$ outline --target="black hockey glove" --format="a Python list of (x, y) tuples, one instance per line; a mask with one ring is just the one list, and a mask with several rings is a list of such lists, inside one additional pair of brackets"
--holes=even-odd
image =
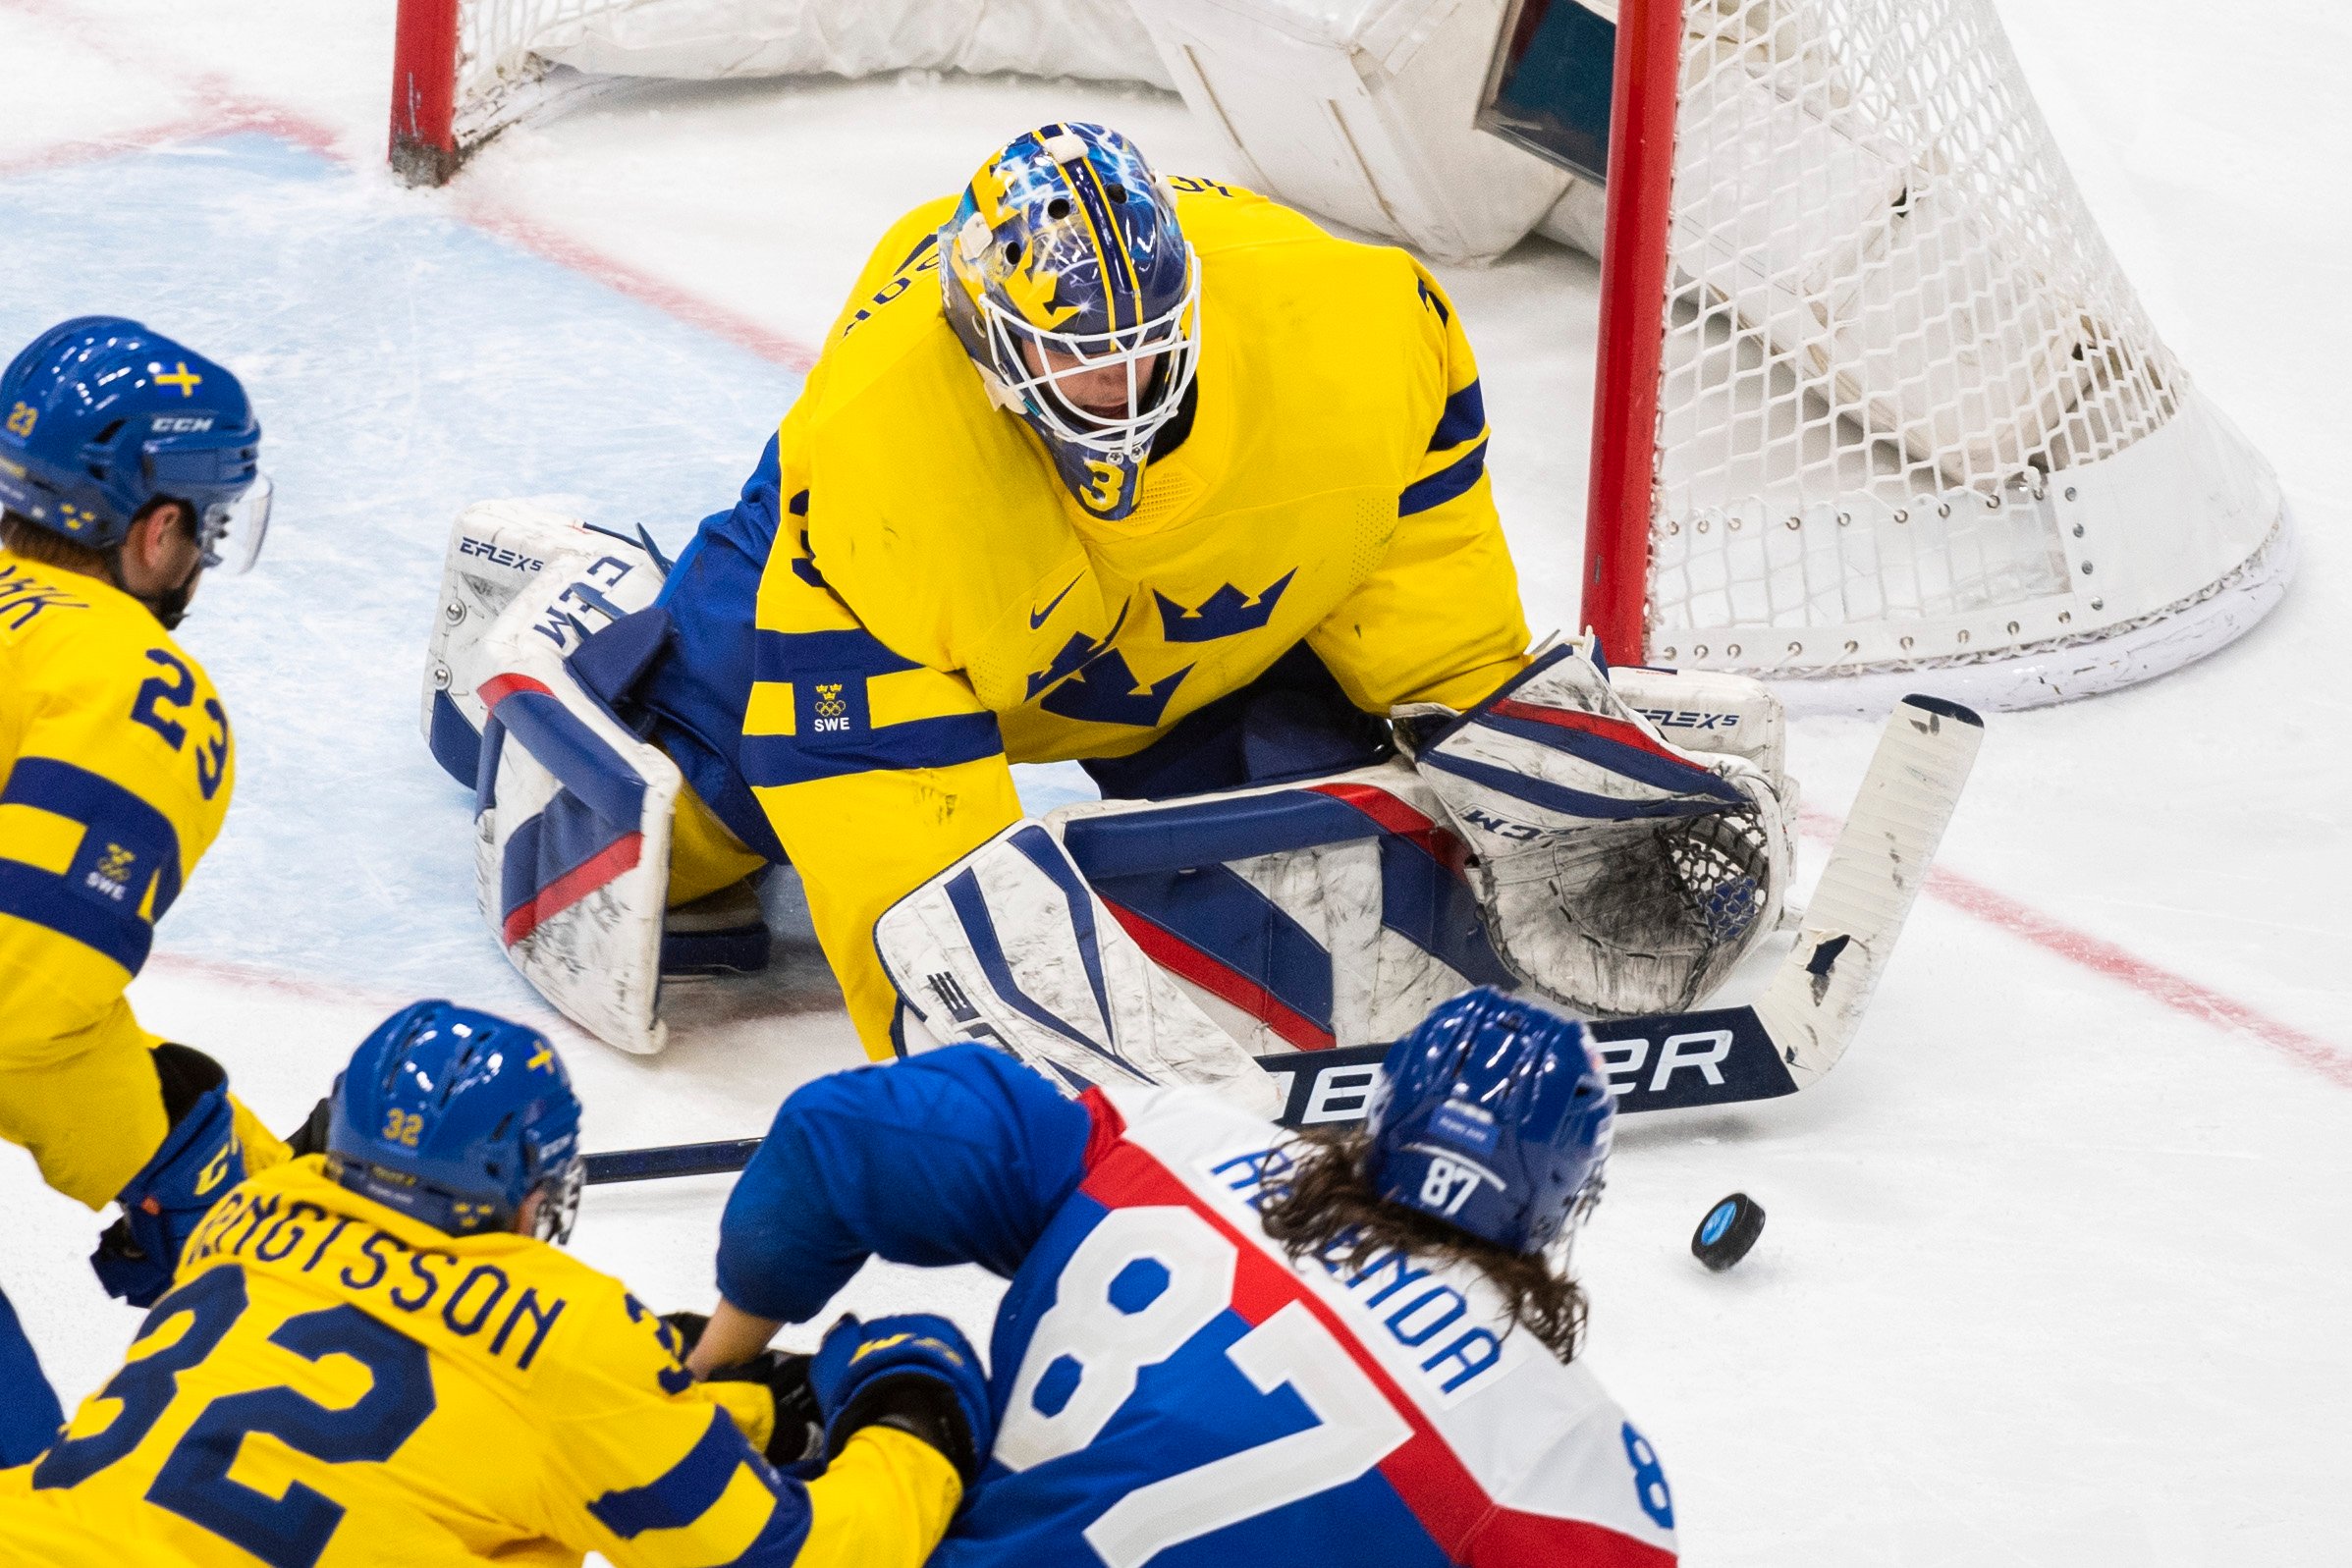
[(809, 1377), (810, 1357), (769, 1349), (743, 1364), (714, 1371), (706, 1380), (754, 1382), (767, 1386), (774, 1400), (776, 1422), (764, 1453), (772, 1464), (783, 1467), (825, 1457), (825, 1431), (819, 1404)]
[[(808, 1375), (809, 1358), (769, 1349), (745, 1363), (712, 1372), (706, 1381), (753, 1381), (769, 1387), (775, 1406), (775, 1426), (765, 1453), (771, 1463), (781, 1467), (824, 1456), (823, 1419)], [(681, 1310), (661, 1316), (674, 1352), (683, 1363), (693, 1351), (709, 1323), (708, 1315)]]
[(661, 1315), (660, 1321), (667, 1328), (673, 1341), (671, 1349), (683, 1363), (691, 1355), (709, 1322), (708, 1315), (689, 1311), (678, 1311)]
[(302, 1124), (288, 1135), (285, 1140), (293, 1157), (327, 1153), (333, 1106), (331, 1095), (317, 1102)]

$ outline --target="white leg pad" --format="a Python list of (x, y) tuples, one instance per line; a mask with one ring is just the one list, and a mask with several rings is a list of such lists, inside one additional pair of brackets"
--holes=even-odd
[(1035, 822), (1023, 821), (1002, 833), (893, 906), (875, 926), (876, 948), (913, 1023), (907, 1047), (973, 1038), (1010, 1052), (1072, 1091), (1090, 1084), (1202, 1084), (1216, 1089), (1254, 1111), (1271, 1116), (1279, 1111), (1274, 1085), (1240, 1045), (1209, 1019), (1147, 956), (1095, 897), (1056, 838)]
[(474, 651), (481, 674), (471, 692), (484, 712), (475, 822), (475, 885), (484, 919), (515, 966), (563, 1014), (605, 1043), (637, 1054), (659, 1051), (667, 1038), (657, 1015), (663, 920), (668, 890), (672, 811), (683, 782), (677, 766), (658, 748), (635, 737), (574, 679), (567, 660), (592, 630), (651, 603), (661, 576), (649, 556), (605, 538), (596, 556), (557, 557), (504, 608)]

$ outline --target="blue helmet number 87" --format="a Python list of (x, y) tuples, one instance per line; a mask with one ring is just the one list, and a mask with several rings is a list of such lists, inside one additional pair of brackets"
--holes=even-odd
[(1638, 1501), (1645, 1514), (1662, 1529), (1670, 1530), (1674, 1527), (1670, 1493), (1662, 1466), (1649, 1442), (1627, 1422), (1621, 1429), (1622, 1443), (1633, 1470)]

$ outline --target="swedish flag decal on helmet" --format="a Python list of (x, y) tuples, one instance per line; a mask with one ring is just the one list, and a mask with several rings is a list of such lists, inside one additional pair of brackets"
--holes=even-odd
[(1153, 438), (1177, 411), (1196, 368), (1199, 338), (1199, 263), (1178, 229), (1173, 196), (1128, 139), (1100, 126), (1066, 122), (1027, 132), (991, 156), (976, 173), (940, 238), (947, 314), (996, 403), (1022, 417), (1046, 443), (1064, 482), (1091, 514), (1123, 517), (1136, 506), (1139, 477)]

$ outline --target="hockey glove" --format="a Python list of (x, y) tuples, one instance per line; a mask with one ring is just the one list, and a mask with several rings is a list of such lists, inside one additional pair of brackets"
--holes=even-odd
[[(744, 1363), (711, 1372), (705, 1380), (756, 1382), (767, 1387), (774, 1402), (774, 1426), (764, 1455), (780, 1469), (824, 1456), (824, 1420), (808, 1376), (811, 1357), (768, 1349)], [(691, 1355), (709, 1323), (708, 1315), (680, 1310), (660, 1316), (670, 1349), (683, 1363)]]
[(1465, 870), (1495, 950), (1520, 979), (1585, 1009), (1621, 1014), (1681, 1010), (1695, 1005), (1774, 923), (1790, 860), (1785, 818), (1776, 784), (1758, 765), (1739, 755), (1697, 755), (1673, 746), (1624, 701), (1579, 646), (1549, 650), (1488, 699), (1462, 714), (1426, 704), (1395, 710), (1397, 733), (1475, 859)]
[(669, 1330), (672, 1341), (670, 1348), (683, 1364), (688, 1359), (698, 1343), (709, 1323), (709, 1315), (684, 1310), (661, 1315), (659, 1322)]
[(870, 1425), (888, 1425), (921, 1438), (950, 1460), (968, 1489), (984, 1464), (994, 1436), (994, 1420), (981, 1360), (961, 1331), (946, 1319), (924, 1313), (887, 1317), (866, 1325), (847, 1315), (829, 1330), (807, 1371), (823, 1418), (827, 1458), (838, 1455), (855, 1431)]
[(764, 1453), (771, 1463), (781, 1468), (827, 1456), (826, 1428), (810, 1376), (811, 1357), (770, 1349), (748, 1362), (711, 1372), (706, 1381), (742, 1381), (765, 1385), (774, 1399), (774, 1427)]
[(285, 1138), (291, 1157), (298, 1158), (309, 1155), (327, 1153), (333, 1107), (333, 1096), (326, 1096), (318, 1101), (301, 1126)]
[(171, 1127), (156, 1154), (117, 1196), (124, 1216), (104, 1231), (90, 1262), (107, 1293), (142, 1308), (151, 1305), (170, 1287), (182, 1250), (212, 1205), (246, 1178), (245, 1159), (235, 1133), (225, 1072), (204, 1054), (170, 1042), (153, 1051)]

